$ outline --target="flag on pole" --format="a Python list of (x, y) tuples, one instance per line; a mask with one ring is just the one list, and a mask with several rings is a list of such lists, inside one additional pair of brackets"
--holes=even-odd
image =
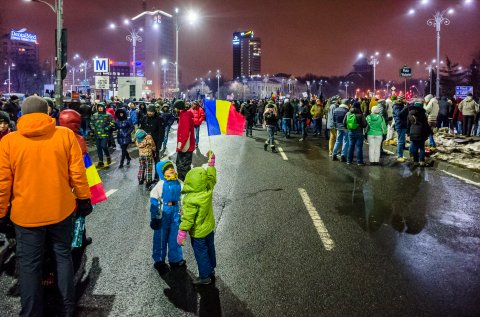
[(97, 170), (93, 164), (87, 152), (83, 158), (86, 169), (86, 173), (91, 194), (91, 200), (92, 206), (107, 199), (103, 185)]
[(245, 126), (245, 118), (241, 114), (237, 112), (234, 106), (230, 101), (218, 100), (205, 100), (204, 104), (206, 116), (206, 120), (208, 129), (208, 136), (221, 135), (243, 135), (243, 131)]

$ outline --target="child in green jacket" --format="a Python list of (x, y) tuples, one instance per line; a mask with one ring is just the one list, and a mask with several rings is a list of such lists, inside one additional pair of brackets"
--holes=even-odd
[(183, 245), (186, 238), (187, 232), (190, 234), (192, 247), (194, 252), (198, 267), (199, 277), (194, 280), (192, 284), (199, 285), (206, 285), (211, 284), (215, 273), (216, 261), (214, 241), (214, 236), (215, 220), (213, 212), (213, 190), (216, 183), (215, 155), (209, 150), (208, 157), (208, 168), (197, 167), (190, 170), (186, 176), (182, 192), (184, 195), (182, 202), (181, 221), (177, 238), (178, 245)]

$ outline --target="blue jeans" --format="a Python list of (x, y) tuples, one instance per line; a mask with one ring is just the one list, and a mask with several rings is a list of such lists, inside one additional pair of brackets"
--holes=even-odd
[(172, 126), (169, 125), (165, 126), (165, 134), (163, 142), (164, 149), (165, 147), (165, 150), (167, 145), (169, 134), (171, 127)]
[(307, 136), (306, 129), (306, 119), (303, 119), (299, 120), (300, 129), (302, 138), (306, 137)]
[(90, 123), (90, 119), (82, 119), (81, 122), (80, 132), (83, 137), (86, 138), (87, 138), (89, 131)]
[(167, 246), (168, 248), (168, 259), (170, 263), (175, 263), (183, 260), (182, 248), (178, 245), (177, 240), (180, 219), (179, 206), (170, 206), (162, 205), (163, 209), (161, 221), (161, 225), (159, 230), (154, 230), (153, 240), (152, 257), (155, 262), (164, 262), (167, 254)]
[(318, 134), (319, 135), (321, 134), (322, 126), (322, 119), (320, 118), (316, 119), (313, 119), (314, 130), (314, 134)]
[(282, 128), (284, 133), (286, 137), (290, 136), (291, 127), (292, 123), (292, 119), (290, 118), (283, 118), (282, 121)]
[(199, 273), (199, 277), (203, 279), (209, 277), (214, 271), (216, 267), (216, 259), (214, 241), (214, 232), (212, 232), (204, 238), (191, 238), (191, 242), (198, 268)]
[(423, 141), (412, 141), (410, 146), (411, 150), (410, 152), (414, 159), (414, 162), (424, 162), (425, 160), (425, 142)]
[(463, 132), (463, 122), (461, 121), (457, 121), (457, 134), (462, 134)]
[(397, 156), (398, 158), (402, 158), (403, 157), (403, 153), (405, 146), (406, 134), (407, 130), (406, 128), (404, 129), (397, 129), (398, 136), (397, 149)]
[(348, 137), (349, 141), (348, 152), (347, 162), (352, 163), (353, 159), (354, 150), (356, 149), (357, 159), (357, 163), (362, 163), (364, 162), (363, 157), (363, 146), (364, 136), (362, 131), (348, 131)]
[(108, 150), (108, 137), (104, 137), (106, 138), (97, 138), (96, 141), (97, 154), (99, 159), (99, 162), (103, 162), (103, 154), (104, 154), (108, 157), (110, 157), (110, 154)]
[(337, 135), (336, 140), (333, 151), (333, 156), (337, 156), (340, 145), (340, 143), (342, 143), (341, 156), (342, 156), (346, 157), (349, 144), (348, 133), (347, 135), (347, 130), (340, 129), (338, 130), (337, 131)]
[(198, 146), (199, 140), (199, 136), (200, 126), (194, 126), (195, 134), (195, 141), (197, 146)]
[(274, 136), (276, 127), (274, 126), (267, 126), (268, 140), (267, 138), (266, 144), (271, 144), (269, 145), (274, 146)]

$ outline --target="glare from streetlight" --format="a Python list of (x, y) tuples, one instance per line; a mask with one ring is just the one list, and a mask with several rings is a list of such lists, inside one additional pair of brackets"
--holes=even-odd
[(410, 9), (408, 12), (409, 15), (414, 15), (415, 14), (415, 10), (414, 9)]
[(455, 11), (453, 10), (455, 9), (450, 8), (452, 9), (449, 9), (447, 13), (451, 15), (452, 13), (453, 15)]
[(129, 25), (130, 23), (128, 19), (126, 19), (122, 22), (126, 25)]
[(423, 5), (427, 5), (429, 2), (429, 0), (421, 0), (421, 4)]
[(116, 27), (117, 26), (113, 23), (112, 23), (108, 26), (112, 29), (115, 29)]
[(142, 32), (145, 30), (141, 27), (140, 29), (139, 27), (139, 31)]
[(175, 8), (175, 13), (179, 14), (177, 13), (179, 13), (179, 8), (177, 8), (179, 7)]
[(191, 24), (195, 24), (198, 19), (198, 15), (197, 13), (193, 11), (189, 11), (187, 15), (187, 21)]
[(165, 65), (167, 63), (167, 59), (162, 59), (161, 62), (162, 65)]
[(359, 59), (364, 57), (364, 54), (363, 53), (359, 53), (358, 56)]
[(386, 55), (387, 58), (390, 58), (391, 56), (390, 52), (389, 54), (388, 52)]

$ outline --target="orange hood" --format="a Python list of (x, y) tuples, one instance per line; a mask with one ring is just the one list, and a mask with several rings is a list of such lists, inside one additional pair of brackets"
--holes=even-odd
[(43, 136), (49, 134), (53, 133), (55, 131), (56, 123), (54, 118), (52, 118), (46, 114), (40, 113), (34, 113), (25, 115), (19, 118), (17, 126), (18, 132), (22, 135), (28, 138)]

